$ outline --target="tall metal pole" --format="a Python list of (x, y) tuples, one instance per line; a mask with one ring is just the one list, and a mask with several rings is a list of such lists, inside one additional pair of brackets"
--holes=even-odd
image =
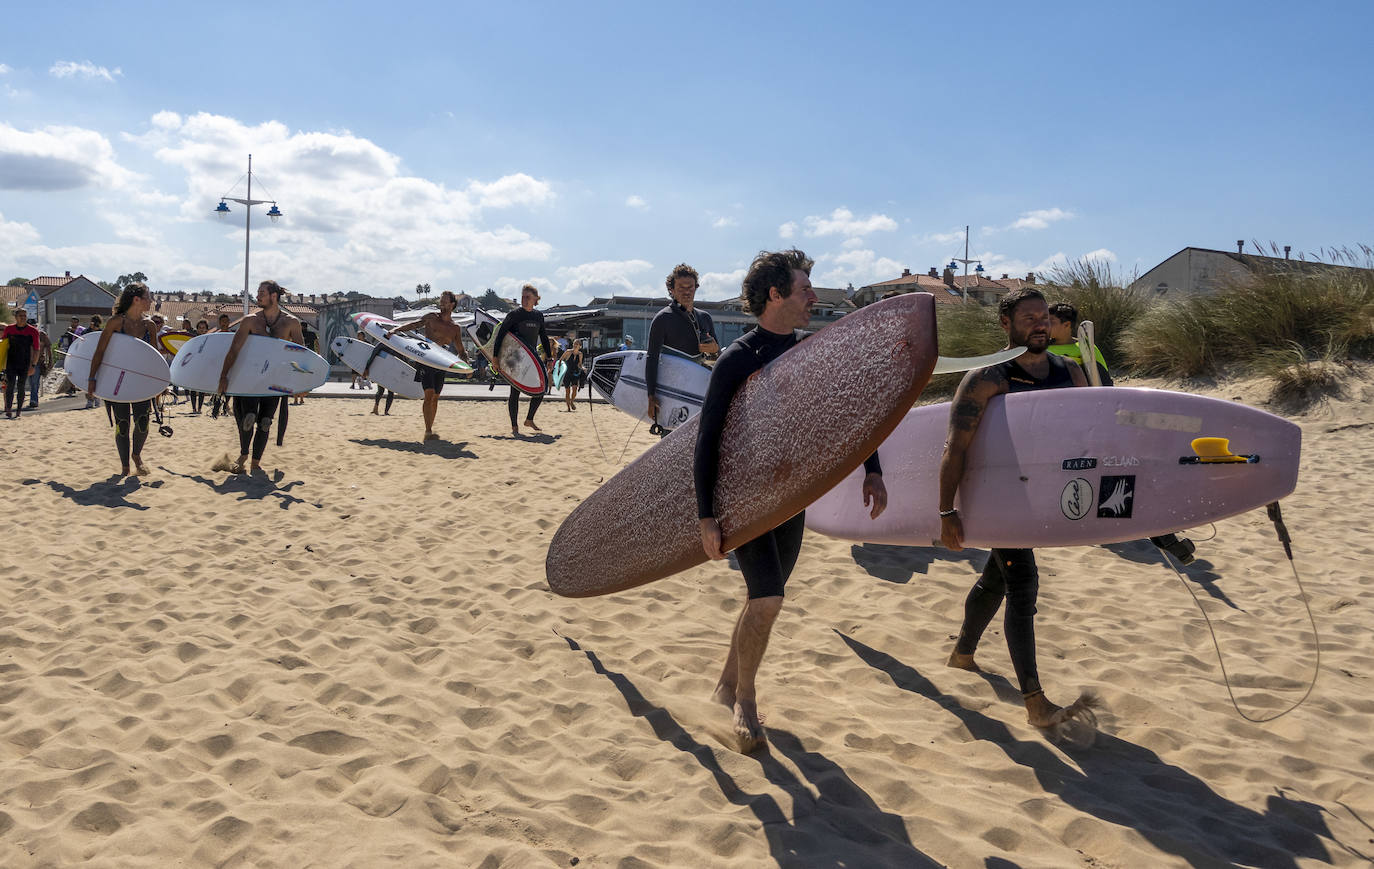
[[(242, 302), (243, 308), (242, 312), (245, 317), (249, 314), (249, 267), (251, 224), (251, 205), (245, 205), (245, 260), (244, 283)], [(247, 200), (252, 201), (251, 188), (252, 183), (251, 160), (251, 154), (248, 154), (248, 163)]]
[[(965, 257), (963, 261), (964, 267), (964, 276), (965, 278), (963, 290), (963, 299), (966, 304), (967, 300), (968, 275), (969, 253), (969, 225), (966, 225), (966, 242)], [(251, 170), (250, 172), (250, 199), (251, 197)], [(251, 169), (251, 154), (250, 156), (250, 171)]]

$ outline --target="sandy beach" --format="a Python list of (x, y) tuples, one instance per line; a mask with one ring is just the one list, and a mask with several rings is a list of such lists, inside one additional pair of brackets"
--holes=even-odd
[[(398, 401), (391, 416), (370, 416), (370, 402), (314, 398), (293, 410), (284, 446), (268, 445), (265, 477), (232, 477), (210, 466), (236, 443), (231, 420), (174, 414), (174, 438), (151, 437), (143, 456), (153, 474), (122, 480), (104, 410), (45, 413), (0, 424), (7, 533), (0, 571), (0, 866), (469, 867), (953, 867), (1366, 866), (1374, 855), (1374, 543), (1374, 372), (1364, 367), (1347, 382), (1347, 394), (1292, 417), (1304, 428), (1303, 476), (1282, 507), (1323, 646), (1314, 694), (1300, 709), (1265, 725), (1247, 722), (1232, 707), (1194, 591), (1213, 622), (1241, 710), (1264, 718), (1297, 701), (1311, 677), (1317, 649), (1295, 580), (1263, 511), (1194, 531), (1199, 557), (1180, 580), (1148, 543), (1042, 551), (1038, 632), (1041, 678), (1057, 703), (1089, 688), (1104, 704), (1094, 738), (1054, 742), (1026, 723), (997, 619), (979, 653), (984, 675), (945, 667), (966, 594), (987, 552), (859, 545), (808, 535), (758, 681), (771, 751), (746, 756), (732, 749), (727, 710), (708, 703), (743, 591), (740, 575), (719, 561), (624, 594), (580, 600), (556, 598), (543, 584), (546, 544), (570, 508), (657, 438), (605, 405), (564, 414), (554, 397), (538, 413), (545, 435), (513, 440), (501, 402), (441, 402), (436, 429), (445, 440), (422, 446), (419, 402)], [(1241, 382), (1194, 390), (1259, 404), (1263, 385)]]

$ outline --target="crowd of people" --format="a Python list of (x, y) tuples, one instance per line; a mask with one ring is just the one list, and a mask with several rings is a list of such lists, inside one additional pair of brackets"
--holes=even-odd
[[(672, 301), (655, 315), (649, 329), (646, 369), (649, 415), (656, 420), (659, 358), (665, 347), (701, 359), (719, 354), (703, 403), (695, 448), (694, 474), (701, 545), (709, 560), (725, 558), (714, 499), (726, 411), (736, 391), (753, 373), (798, 345), (817, 299), (810, 280), (812, 261), (799, 250), (760, 253), (743, 280), (742, 296), (757, 325), (721, 351), (710, 316), (694, 307), (698, 273), (685, 263), (676, 267), (664, 281)], [(1026, 349), (1017, 359), (967, 373), (951, 402), (948, 436), (940, 465), (939, 512), (942, 544), (955, 552), (963, 547), (963, 527), (955, 502), (964, 471), (966, 455), (990, 399), (1009, 392), (1088, 386), (1072, 334), (1079, 317), (1071, 305), (1050, 306), (1040, 291), (1027, 288), (1007, 294), (997, 309), (1008, 347)], [(755, 684), (771, 630), (781, 611), (786, 583), (797, 565), (804, 533), (804, 512), (734, 550), (745, 585), (745, 601), (734, 626), (713, 699), (731, 709), (735, 731), (745, 751), (765, 742)], [(1038, 593), (1038, 571), (1033, 549), (993, 549), (965, 602), (963, 621), (947, 662), (952, 667), (977, 671), (975, 656), (982, 635), (1005, 601), (1005, 637), (1030, 724), (1046, 728), (1091, 712), (1082, 700), (1061, 708), (1047, 698), (1036, 665), (1034, 622)], [(500, 322), (493, 345), (498, 351), (504, 340), (520, 341), (551, 368), (561, 362), (565, 409), (573, 412), (578, 389), (585, 381), (588, 362), (580, 340), (555, 341), (549, 338), (536, 287), (522, 286), (520, 305)], [(222, 314), (216, 331), (235, 332), (221, 367), (219, 394), (227, 392), (230, 373), (248, 336), (264, 335), (298, 343), (308, 342), (301, 320), (282, 307), (282, 287), (266, 280), (257, 288), (258, 311), (233, 324)], [(225, 467), (232, 473), (259, 471), (273, 420), (280, 417), (279, 444), (286, 417), (286, 398), (232, 397), (232, 412), (238, 434), (238, 457)], [(94, 403), (95, 376), (111, 334), (119, 332), (159, 346), (160, 317), (148, 315), (151, 294), (142, 283), (125, 287), (108, 319), (91, 318), (102, 337), (93, 357), (86, 398)], [(143, 458), (154, 402), (109, 402), (123, 474), (148, 472)], [(5, 369), (6, 409), (41, 365), (44, 343), (22, 314), (4, 332), (11, 345)], [(448, 291), (439, 297), (438, 311), (395, 327), (387, 334), (414, 333), (469, 360), (454, 314), (457, 298)], [(440, 439), (434, 428), (446, 374), (438, 369), (418, 364), (416, 378), (423, 388), (421, 411), (425, 442)], [(864, 461), (863, 502), (874, 519), (886, 509), (887, 495), (877, 452)], [(541, 430), (535, 419), (544, 394), (530, 394), (522, 423), (519, 416), (521, 390), (511, 384), (508, 407), (512, 438)], [(1154, 541), (1186, 562), (1191, 557), (1192, 543), (1172, 535)], [(59, 343), (60, 351), (86, 331), (75, 321)], [(387, 414), (394, 396), (379, 385), (372, 410), (375, 414), (385, 393)], [(1110, 385), (1106, 362), (1099, 354), (1089, 362)], [(361, 376), (365, 379), (385, 345), (379, 341)], [(204, 319), (193, 327), (196, 333), (211, 331)], [(204, 396), (190, 399), (196, 413)], [(621, 349), (634, 349), (628, 336)]]

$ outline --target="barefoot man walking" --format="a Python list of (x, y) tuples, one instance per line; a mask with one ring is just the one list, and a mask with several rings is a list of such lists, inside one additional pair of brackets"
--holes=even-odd
[[(700, 534), (704, 551), (710, 559), (724, 559), (721, 530), (715, 515), (714, 494), (720, 459), (720, 443), (727, 410), (735, 393), (751, 375), (798, 343), (796, 331), (809, 325), (811, 309), (817, 299), (808, 276), (813, 262), (798, 250), (758, 254), (742, 284), (747, 307), (758, 318), (757, 326), (733, 342), (721, 355), (713, 371), (703, 403), (694, 463)], [(745, 753), (761, 747), (766, 740), (758, 712), (755, 681), (774, 623), (782, 607), (784, 587), (796, 563), (803, 536), (805, 511), (734, 550), (747, 588), (747, 599), (733, 630), (728, 654), (713, 698), (732, 710), (734, 730)], [(864, 504), (872, 503), (871, 517), (876, 518), (886, 506), (887, 497), (876, 452), (865, 461)]]

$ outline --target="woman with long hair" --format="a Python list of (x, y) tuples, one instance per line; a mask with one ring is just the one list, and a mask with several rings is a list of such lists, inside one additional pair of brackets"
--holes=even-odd
[[(133, 283), (124, 288), (112, 310), (112, 315), (105, 323), (91, 363), (89, 379), (86, 388), (88, 405), (96, 400), (93, 393), (100, 366), (111, 335), (120, 332), (144, 341), (156, 348), (158, 331), (153, 320), (145, 316), (151, 304), (150, 293), (145, 284)], [(150, 473), (142, 460), (141, 453), (149, 432), (152, 401), (122, 402), (106, 400), (107, 406), (113, 414), (116, 447), (121, 463), (121, 474), (130, 475), (130, 459), (138, 475)]]

